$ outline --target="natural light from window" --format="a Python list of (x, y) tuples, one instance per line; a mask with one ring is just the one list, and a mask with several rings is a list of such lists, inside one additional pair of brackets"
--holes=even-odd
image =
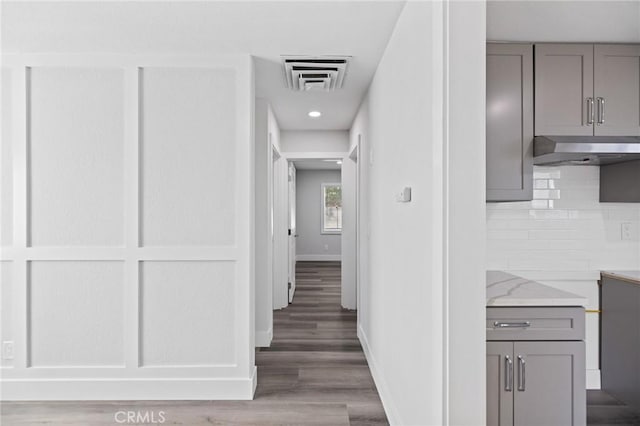
[(335, 183), (324, 183), (322, 186), (322, 210), (322, 233), (340, 233), (342, 229), (342, 201), (341, 184)]

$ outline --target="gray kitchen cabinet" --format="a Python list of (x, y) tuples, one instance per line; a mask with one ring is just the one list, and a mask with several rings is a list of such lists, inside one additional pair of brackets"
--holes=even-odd
[(489, 43), (487, 47), (487, 101), (486, 120), (486, 157), (487, 161), (486, 192), (487, 201), (523, 201), (532, 199), (533, 171), (533, 46), (529, 44)]
[(514, 418), (513, 413), (513, 346), (513, 342), (493, 342), (489, 341), (487, 344), (486, 367), (487, 375), (487, 425), (504, 426), (512, 426)]
[(640, 410), (640, 283), (633, 283), (607, 276), (603, 276), (601, 284), (601, 385), (603, 390), (632, 407)]
[[(487, 307), (487, 334), (488, 338), (487, 345), (487, 426), (518, 426), (565, 425), (582, 426), (586, 424), (586, 394), (584, 328), (584, 309), (579, 307)], [(548, 333), (547, 340), (543, 340), (546, 328)]]
[(535, 44), (535, 135), (600, 136), (631, 136), (640, 135), (640, 45), (548, 44)]
[(640, 45), (594, 45), (594, 93), (596, 97), (596, 110), (597, 114), (594, 132), (595, 136), (633, 136), (640, 135)]
[(515, 381), (514, 402), (514, 425), (521, 426), (560, 425), (586, 425), (586, 390), (585, 348), (583, 341), (570, 341), (564, 342), (550, 341), (548, 342), (514, 342)]
[(574, 136), (587, 135), (593, 135), (593, 122), (591, 115), (595, 108), (593, 96), (593, 44), (535, 44), (535, 135), (570, 135)]

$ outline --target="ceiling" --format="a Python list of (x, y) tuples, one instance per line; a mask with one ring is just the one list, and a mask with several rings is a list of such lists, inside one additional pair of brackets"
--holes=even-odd
[(293, 162), (297, 170), (341, 170), (341, 164), (336, 163), (337, 159), (332, 161), (317, 159), (307, 159), (305, 160), (294, 160)]
[[(377, 67), (404, 4), (405, 0), (373, 1), (206, 1), (202, 2), (170, 1), (119, 2), (107, 0), (62, 2), (2, 1), (2, 52), (91, 53), (164, 53), (209, 54), (248, 53), (256, 57), (256, 95), (270, 101), (282, 129), (290, 130), (348, 130)], [(342, 89), (331, 92), (297, 92), (286, 89), (280, 55), (347, 55), (352, 57)], [(311, 110), (322, 111), (322, 117), (312, 120), (307, 114)]]

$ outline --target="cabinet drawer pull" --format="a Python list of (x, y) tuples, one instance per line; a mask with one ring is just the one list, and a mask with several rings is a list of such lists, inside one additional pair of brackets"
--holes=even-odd
[(529, 321), (517, 322), (505, 322), (495, 321), (493, 324), (494, 328), (527, 328), (531, 325)]
[(508, 354), (505, 357), (505, 391), (510, 392), (512, 391), (513, 381), (513, 362)]
[(597, 98), (598, 108), (598, 120), (596, 124), (601, 125), (605, 123), (605, 100), (602, 96)]
[(594, 124), (594, 100), (592, 97), (588, 97), (586, 103), (587, 101), (587, 124), (590, 125)]
[(523, 356), (519, 355), (518, 356), (518, 391), (525, 391), (526, 387), (526, 365)]

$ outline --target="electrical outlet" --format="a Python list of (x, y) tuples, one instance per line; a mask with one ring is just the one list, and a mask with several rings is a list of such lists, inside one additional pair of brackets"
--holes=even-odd
[(633, 240), (634, 238), (635, 231), (634, 226), (634, 224), (630, 222), (626, 222), (621, 224), (621, 239), (624, 240)]
[(329, 250), (329, 248), (328, 244), (325, 244), (324, 246), (324, 250), (327, 251)]
[(6, 341), (2, 342), (2, 359), (9, 360), (13, 359), (14, 357), (14, 342), (12, 341)]

